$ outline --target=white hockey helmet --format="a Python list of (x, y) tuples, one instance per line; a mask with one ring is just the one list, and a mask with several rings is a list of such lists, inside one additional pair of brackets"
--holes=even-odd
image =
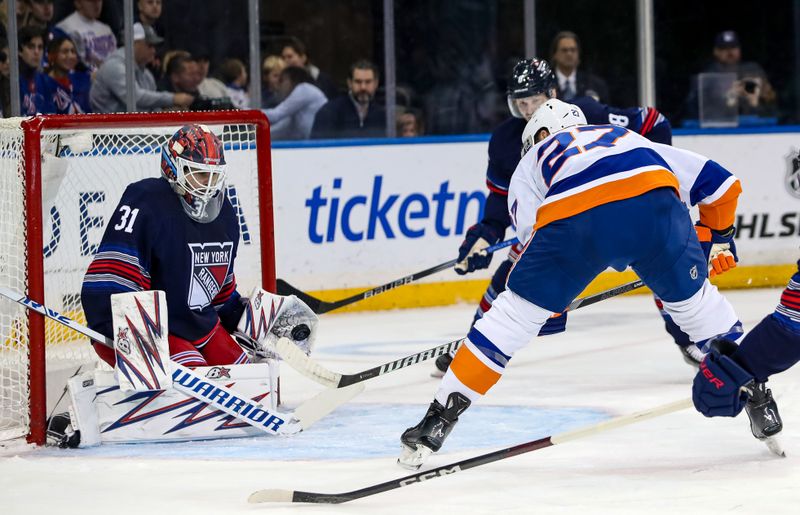
[(570, 127), (581, 125), (586, 125), (587, 121), (581, 109), (575, 105), (567, 103), (557, 99), (550, 99), (537, 109), (531, 118), (527, 123), (522, 135), (522, 155), (524, 156), (536, 143), (535, 136), (541, 129), (545, 129), (551, 134)]
[(178, 130), (162, 147), (161, 164), (162, 174), (179, 196), (185, 212), (193, 219), (201, 223), (207, 223), (213, 221), (219, 213), (225, 198), (226, 166), (223, 150), (223, 145), (218, 137), (205, 125), (189, 124)]

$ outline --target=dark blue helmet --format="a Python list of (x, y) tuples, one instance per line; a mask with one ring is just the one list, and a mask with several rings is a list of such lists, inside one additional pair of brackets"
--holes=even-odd
[(544, 94), (552, 99), (555, 96), (552, 90), (558, 87), (555, 76), (549, 65), (546, 61), (536, 58), (520, 60), (514, 67), (507, 92), (509, 98), (521, 98), (533, 96), (539, 94)]

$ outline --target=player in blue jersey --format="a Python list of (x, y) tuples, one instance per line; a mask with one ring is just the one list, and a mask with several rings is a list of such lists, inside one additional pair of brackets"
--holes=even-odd
[[(402, 433), (403, 454), (399, 464), (417, 469), (432, 452), (438, 451), (463, 412), (498, 382), (516, 352), (529, 343), (553, 314), (562, 312), (598, 274), (611, 267), (620, 272), (629, 266), (663, 301), (664, 309), (699, 348), (713, 356), (712, 340), (722, 337), (736, 341), (742, 334), (741, 324), (732, 306), (708, 280), (710, 263), (721, 268), (729, 267), (736, 258), (725, 230), (734, 224), (741, 182), (720, 164), (692, 152), (652, 142), (630, 130), (612, 125), (589, 125), (578, 107), (550, 98), (533, 114), (522, 135), (524, 153), (509, 184), (509, 218), (523, 249), (508, 276), (506, 290), (499, 294), (489, 310), (475, 323), (458, 350), (421, 422)], [(683, 198), (699, 208), (700, 222), (693, 224)], [(712, 232), (711, 245), (702, 244), (697, 234)], [(713, 387), (705, 389), (704, 395), (716, 403)]]
[[(800, 360), (800, 261), (798, 261), (798, 270), (791, 278), (780, 299), (779, 305), (745, 336), (738, 347), (732, 342), (723, 338), (713, 342), (713, 350), (703, 362), (693, 384), (693, 399), (697, 410), (707, 416), (736, 416), (741, 410), (743, 405), (749, 417), (753, 434), (760, 439), (768, 439), (779, 433), (784, 427), (770, 389), (765, 386), (771, 376), (789, 369)], [(748, 395), (742, 395), (742, 388)]]
[[(161, 177), (144, 179), (128, 186), (107, 226), (99, 248), (84, 278), (81, 297), (88, 324), (92, 329), (113, 338), (110, 295), (115, 293), (148, 290), (164, 290), (167, 298), (170, 354), (173, 361), (188, 367), (245, 363), (248, 357), (230, 335), (244, 310), (236, 285), (234, 266), (239, 240), (239, 225), (233, 208), (226, 196), (226, 165), (221, 141), (205, 126), (188, 124), (175, 133), (162, 148)], [(95, 348), (101, 358), (113, 366), (115, 361), (113, 350), (96, 342)]]
[[(510, 223), (507, 206), (508, 185), (520, 158), (522, 133), (527, 122), (538, 107), (550, 98), (556, 98), (557, 82), (552, 70), (546, 61), (534, 58), (519, 61), (514, 68), (508, 90), (508, 107), (513, 116), (498, 126), (491, 136), (488, 150), (489, 158), (486, 183), (489, 190), (482, 220), (469, 229), (459, 249), (456, 272), (462, 275), (490, 266), (492, 256), (480, 251), (500, 241)], [(671, 144), (671, 127), (667, 119), (652, 107), (622, 109), (602, 104), (590, 97), (577, 97), (571, 101), (583, 111), (589, 124), (612, 124), (632, 130), (656, 143)], [(505, 288), (505, 281), (512, 266), (518, 257), (521, 246), (517, 244), (511, 248), (507, 258), (497, 268), (473, 318), (472, 325), (491, 307), (493, 301)], [(656, 299), (668, 331), (672, 335), (688, 362), (698, 363), (703, 356), (671, 319)], [(540, 335), (555, 334), (565, 329), (567, 315), (563, 314), (549, 321), (542, 329)], [(437, 357), (434, 377), (442, 377), (452, 360), (452, 353)]]

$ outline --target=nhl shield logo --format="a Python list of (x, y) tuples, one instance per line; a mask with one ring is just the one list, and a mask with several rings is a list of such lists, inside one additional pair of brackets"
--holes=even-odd
[(191, 310), (200, 310), (209, 305), (220, 291), (228, 274), (232, 256), (233, 242), (213, 242), (201, 244), (189, 244), (192, 262), (190, 284), (188, 296), (188, 304)]
[(800, 198), (800, 151), (796, 150), (792, 150), (787, 157), (787, 173), (785, 179), (785, 185), (788, 192), (795, 198)]

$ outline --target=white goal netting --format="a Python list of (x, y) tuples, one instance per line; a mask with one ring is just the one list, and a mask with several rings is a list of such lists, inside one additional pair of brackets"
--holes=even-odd
[[(26, 184), (34, 165), (24, 151), (24, 134), (20, 119), (0, 120), (0, 286), (27, 295), (29, 280), (27, 256), (40, 254), (43, 261), (45, 305), (83, 324), (85, 320), (81, 309), (80, 292), (83, 276), (97, 248), (108, 220), (127, 185), (143, 178), (160, 176), (160, 146), (183, 124), (178, 117), (173, 125), (122, 129), (88, 125), (77, 129), (43, 130), (41, 135), (42, 217), (43, 248), (31, 248), (28, 243), (33, 226), (26, 216)], [(245, 295), (255, 286), (261, 284), (261, 262), (258, 167), (255, 126), (249, 123), (217, 125), (209, 127), (223, 140), (228, 168), (228, 195), (239, 216), (241, 237), (235, 270), (240, 289)], [(0, 296), (0, 440), (24, 436), (30, 431), (29, 406), (30, 395), (28, 314), (22, 306)], [(45, 339), (48, 415), (64, 389), (66, 379), (75, 373), (79, 366), (94, 366), (95, 354), (85, 337), (51, 320), (45, 322)]]

